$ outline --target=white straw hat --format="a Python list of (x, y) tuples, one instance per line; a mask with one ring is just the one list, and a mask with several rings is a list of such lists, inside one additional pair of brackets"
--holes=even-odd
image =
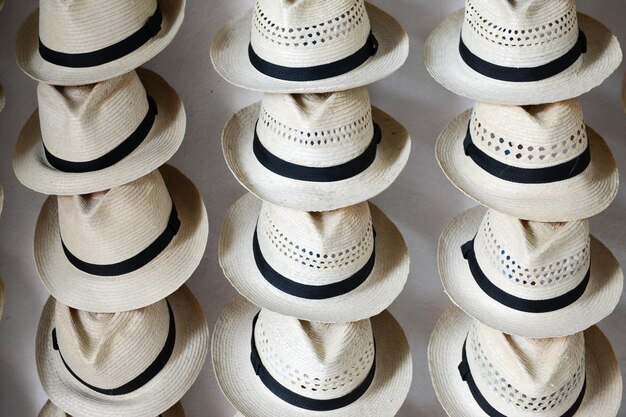
[(201, 371), (209, 346), (209, 331), (200, 306), (188, 287), (184, 286), (166, 299), (139, 310), (117, 313), (92, 313), (71, 309), (50, 297), (43, 310), (36, 341), (36, 356), (39, 378), (50, 400), (71, 415), (109, 417), (129, 416), (138, 417), (153, 417), (173, 406), (189, 389)]
[(443, 171), (450, 181), (465, 194), (484, 205), (519, 218), (540, 221), (564, 221), (588, 218), (599, 213), (609, 206), (617, 194), (619, 182), (618, 172), (611, 152), (603, 138), (585, 124), (579, 103), (574, 100), (535, 106), (521, 107), (476, 103), (474, 109), (466, 111), (446, 127), (436, 142), (436, 156)]
[(216, 325), (212, 342), (212, 356), (214, 368), (219, 385), (233, 406), (244, 415), (258, 417), (273, 417), (277, 416), (306, 417), (329, 415), (336, 417), (373, 416), (381, 417), (394, 416), (404, 401), (409, 390), (412, 376), (412, 361), (408, 343), (400, 326), (387, 311), (367, 320), (335, 324), (306, 322), (258, 308), (238, 295), (223, 311)]
[(71, 307), (92, 312), (115, 312), (139, 308), (153, 303), (171, 294), (189, 278), (203, 257), (208, 237), (208, 220), (203, 202), (193, 183), (173, 167), (165, 165), (161, 169), (131, 183), (94, 195), (49, 197), (42, 209), (35, 229), (34, 244), (35, 263), (43, 283), (55, 298)]
[(140, 69), (94, 85), (75, 87), (58, 87), (40, 83), (38, 88), (39, 108), (30, 118), (20, 134), (13, 157), (13, 165), (17, 177), (26, 186), (41, 193), (60, 195), (84, 194), (103, 190), (127, 183), (149, 173), (169, 160), (178, 149), (183, 141), (186, 125), (185, 109), (177, 93), (159, 75), (144, 69)]
[(469, 315), (490, 326), (504, 332), (529, 337), (552, 337), (568, 335), (581, 331), (595, 324), (610, 314), (619, 302), (623, 286), (623, 274), (616, 259), (604, 245), (589, 234), (588, 222), (584, 220), (565, 223), (544, 223), (523, 221), (482, 207), (476, 207), (456, 217), (440, 236), (438, 257), (439, 271), (444, 288), (451, 299)]
[(362, 202), (382, 192), (395, 180), (406, 164), (409, 157), (411, 142), (406, 128), (388, 115), (370, 105), (369, 95), (364, 87), (341, 92), (311, 95), (266, 94), (262, 102), (245, 108), (234, 115), (228, 122), (223, 132), (222, 145), (226, 162), (237, 179), (243, 186), (263, 200), (300, 210), (315, 211), (330, 210)]
[(220, 233), (218, 255), (224, 273), (234, 287), (254, 304), (282, 314), (305, 320), (325, 322), (342, 322), (362, 320), (382, 312), (394, 301), (405, 285), (409, 272), (409, 254), (402, 235), (390, 220), (374, 205), (367, 202), (334, 211), (315, 213), (294, 210), (264, 202), (248, 194), (236, 202), (227, 213)]
[(228, 81), (237, 86), (253, 90), (278, 93), (328, 92), (342, 90), (370, 84), (391, 74), (405, 62), (409, 51), (409, 38), (400, 24), (392, 17), (378, 8), (361, 0), (336, 0), (329, 4), (314, 0), (275, 1), (271, 0), (257, 0), (255, 7), (227, 24), (217, 33), (211, 48), (211, 58), (216, 71)]
[[(72, 416), (69, 414), (67, 414), (62, 410), (54, 405), (51, 401), (47, 401), (37, 417), (79, 417), (77, 416)], [(185, 417), (184, 409), (179, 401), (173, 407), (166, 411), (158, 415), (157, 417)]]
[(622, 396), (622, 379), (615, 355), (609, 342), (600, 330), (594, 326), (582, 333), (562, 338), (531, 339), (503, 334), (473, 320), (456, 307), (451, 307), (440, 319), (431, 337), (428, 351), (430, 372), (435, 392), (449, 417), (492, 417), (515, 416), (550, 417), (584, 417), (591, 416), (616, 417)]
[(493, 0), (466, 0), (465, 8), (454, 13), (435, 29), (428, 39), (424, 49), (424, 58), (428, 71), (443, 86), (457, 94), (481, 101), (496, 103), (521, 105), (554, 102), (579, 96), (602, 83), (620, 64), (622, 55), (619, 43), (608, 28), (590, 17), (576, 12), (576, 0), (527, 0), (521, 1)]
[(17, 62), (24, 72), (35, 80), (54, 85), (83, 85), (106, 80), (130, 71), (142, 65), (163, 50), (173, 39), (181, 25), (184, 16), (185, 0), (110, 0), (106, 2), (96, 2), (85, 0), (40, 0), (40, 8), (28, 16), (18, 32), (16, 46)]

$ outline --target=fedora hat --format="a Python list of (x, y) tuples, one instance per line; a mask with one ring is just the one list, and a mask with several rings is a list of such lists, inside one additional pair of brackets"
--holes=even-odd
[(571, 336), (542, 339), (533, 339), (503, 334), (472, 319), (456, 307), (451, 307), (438, 322), (431, 337), (428, 350), (430, 372), (434, 388), (441, 404), (449, 417), (492, 417), (513, 416), (552, 417), (568, 416), (575, 417), (591, 416), (616, 417), (622, 396), (622, 379), (616, 357), (608, 340), (596, 326)]
[(22, 130), (14, 152), (13, 165), (17, 177), (25, 186), (44, 194), (67, 195), (84, 194), (103, 190), (127, 183), (147, 174), (162, 165), (173, 156), (183, 141), (186, 125), (185, 109), (177, 93), (158, 75), (148, 70), (140, 69), (96, 84), (76, 87), (59, 87), (40, 83), (38, 87), (39, 109), (30, 118)]
[(245, 415), (260, 417), (288, 416), (303, 417), (326, 415), (337, 417), (349, 417), (366, 415), (379, 417), (394, 416), (406, 398), (412, 378), (412, 361), (408, 343), (400, 326), (387, 311), (370, 319), (353, 322), (332, 324), (302, 321), (258, 308), (238, 295), (223, 311), (216, 325), (212, 342), (212, 359), (217, 380), (223, 392), (235, 408)]
[(37, 333), (36, 356), (39, 377), (46, 393), (51, 401), (71, 415), (112, 417), (117, 416), (154, 417), (173, 406), (189, 389), (201, 371), (209, 346), (209, 332), (200, 306), (188, 287), (184, 286), (165, 299), (141, 309), (117, 313), (93, 313), (75, 310), (56, 301), (51, 296), (44, 308)]
[(181, 25), (184, 16), (185, 0), (110, 0), (106, 2), (96, 2), (85, 0), (40, 0), (40, 7), (28, 16), (18, 32), (16, 46), (17, 62), (24, 72), (35, 80), (54, 85), (81, 85), (94, 83), (115, 77), (139, 67), (162, 51), (173, 39)]
[[(51, 401), (47, 401), (42, 409), (37, 417), (73, 417), (54, 405)], [(158, 417), (185, 417), (184, 409), (179, 401), (178, 403), (168, 410), (158, 415)]]
[(236, 202), (227, 213), (219, 237), (218, 258), (225, 275), (236, 289), (254, 304), (282, 314), (309, 321), (332, 322), (357, 321), (380, 313), (392, 303), (405, 285), (409, 272), (409, 254), (402, 235), (390, 220), (373, 204), (366, 202), (345, 208), (324, 212), (305, 212), (274, 205), (248, 194)]
[(444, 288), (454, 303), (475, 319), (503, 332), (529, 337), (549, 337), (569, 335), (583, 330), (595, 324), (610, 314), (619, 302), (623, 286), (623, 275), (615, 256), (599, 241), (590, 234), (587, 220), (562, 223), (543, 223), (520, 220), (495, 211), (477, 207), (462, 214), (453, 220), (440, 236), (438, 256), (439, 271)]
[(608, 28), (590, 17), (576, 12), (576, 0), (529, 0), (519, 1), (497, 0), (466, 0), (465, 7), (450, 16), (434, 30), (427, 40), (424, 50), (426, 67), (435, 80), (454, 93), (476, 100), (495, 103), (521, 105), (554, 102), (580, 96), (603, 82), (620, 65), (622, 54), (619, 43)]
[(180, 287), (193, 273), (203, 257), (208, 237), (208, 220), (203, 202), (193, 183), (173, 167), (167, 165), (135, 181), (101, 193), (86, 195), (49, 197), (43, 206), (36, 225), (34, 241), (35, 263), (42, 281), (55, 298), (71, 307), (92, 312), (116, 312), (144, 307), (166, 297)]
[(526, 107), (496, 105), (478, 102), (473, 109), (466, 111), (446, 127), (437, 140), (435, 152), (440, 166), (450, 181), (465, 194), (486, 206), (522, 219), (541, 221), (567, 221), (592, 217), (607, 208), (614, 199), (618, 191), (619, 179), (616, 165), (610, 150), (602, 137), (584, 123), (581, 107), (575, 99), (562, 102)]
[(409, 51), (409, 38), (401, 25), (392, 17), (378, 8), (362, 0), (336, 0), (332, 4), (322, 3), (315, 0), (274, 1), (270, 0), (257, 0), (255, 7), (227, 24), (217, 33), (211, 48), (211, 58), (216, 71), (228, 81), (237, 86), (253, 90), (278, 93), (304, 93), (337, 91), (370, 84), (391, 74), (405, 62)]
[(259, 198), (276, 204), (307, 211), (326, 211), (362, 202), (384, 191), (397, 177), (407, 163), (411, 142), (406, 128), (385, 113), (370, 105), (369, 95), (364, 87), (335, 93), (298, 95), (266, 94), (261, 102), (245, 108), (234, 115), (228, 122), (223, 132), (222, 145), (227, 164), (239, 182)]

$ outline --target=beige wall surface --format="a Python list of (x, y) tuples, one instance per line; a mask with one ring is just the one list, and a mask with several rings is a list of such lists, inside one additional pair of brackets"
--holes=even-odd
[[(426, 352), (429, 337), (437, 319), (450, 304), (441, 287), (436, 268), (436, 246), (440, 232), (456, 214), (475, 204), (447, 182), (434, 157), (434, 141), (444, 126), (472, 103), (447, 91), (432, 80), (425, 69), (422, 56), (424, 42), (430, 32), (446, 15), (463, 6), (463, 0), (372, 0), (398, 18), (411, 36), (411, 53), (407, 63), (397, 73), (369, 87), (373, 103), (406, 124), (413, 137), (412, 155), (405, 171), (389, 189), (374, 200), (402, 230), (411, 251), (411, 274), (405, 290), (390, 309), (403, 325), (412, 346), (414, 362), (414, 379), (409, 397), (398, 415), (402, 417), (439, 417), (445, 415), (436, 398), (428, 374)], [(5, 187), (5, 206), (0, 223), (0, 272), (8, 291), (5, 313), (0, 324), (0, 417), (34, 417), (46, 399), (39, 384), (34, 359), (35, 334), (40, 312), (47, 295), (35, 272), (32, 250), (33, 228), (44, 197), (21, 186), (11, 170), (11, 153), (19, 131), (36, 106), (35, 83), (21, 73), (14, 61), (14, 38), (19, 25), (37, 5), (36, 0), (8, 0), (0, 16), (0, 81), (7, 93), (6, 109), (0, 114), (0, 181)], [(254, 0), (187, 0), (186, 19), (174, 43), (146, 66), (157, 71), (179, 91), (185, 103), (188, 116), (187, 136), (180, 150), (171, 161), (196, 183), (206, 201), (212, 231), (205, 257), (189, 284), (203, 306), (211, 327), (226, 304), (235, 293), (221, 273), (216, 256), (216, 243), (221, 221), (227, 209), (245, 191), (230, 174), (223, 159), (220, 144), (221, 129), (231, 114), (258, 99), (260, 95), (231, 86), (215, 73), (209, 59), (210, 42), (219, 27), (253, 5)], [(587, 122), (607, 139), (620, 166), (626, 171), (626, 115), (622, 112), (618, 91), (624, 70), (623, 66), (603, 84), (581, 99)], [(232, 416), (234, 411), (217, 387), (211, 364), (208, 360), (199, 379), (182, 401), (190, 417)], [(592, 220), (592, 232), (612, 249), (622, 264), (626, 266), (626, 194), (622, 191), (610, 208)], [(626, 46), (626, 0), (579, 0), (578, 8), (609, 25)], [(626, 370), (626, 301), (622, 301), (612, 316), (601, 323), (617, 351), (622, 367)]]

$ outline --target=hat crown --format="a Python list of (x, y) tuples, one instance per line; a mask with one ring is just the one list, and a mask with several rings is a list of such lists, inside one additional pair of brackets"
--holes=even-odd
[(39, 34), (41, 41), (46, 47), (59, 52), (74, 54), (91, 52), (99, 50), (117, 43), (125, 39), (143, 27), (150, 16), (154, 14), (158, 5), (156, 0), (110, 0), (103, 2), (96, 2), (88, 0), (40, 0), (39, 19)]
[(582, 332), (567, 337), (536, 339), (507, 335), (474, 321), (467, 339), (467, 357), (473, 377), (482, 394), (492, 406), (505, 415), (538, 415), (548, 417), (557, 417), (563, 415), (574, 403), (580, 394), (585, 378), (585, 355), (584, 336)]
[(86, 262), (97, 264), (112, 264), (128, 259), (137, 254), (154, 242), (158, 236), (162, 234), (168, 223), (172, 208), (172, 201), (167, 188), (159, 171), (156, 170), (137, 180), (101, 193), (57, 197), (60, 231), (64, 244), (73, 255)]
[(358, 88), (345, 91), (322, 94), (288, 95), (284, 94), (266, 94), (262, 103), (257, 131), (260, 140), (264, 147), (279, 158), (294, 164), (312, 167), (326, 167), (339, 165), (355, 158), (363, 153), (373, 140), (374, 128), (369, 96), (365, 88)]
[(546, 223), (521, 220), (493, 210), (488, 210), (478, 230), (475, 241), (476, 258), (485, 275), (499, 287), (509, 293), (525, 299), (542, 299), (555, 297), (575, 288), (586, 277), (590, 263), (590, 242), (588, 220), (582, 220), (559, 223)]
[(470, 132), (473, 144), (489, 156), (507, 165), (523, 168), (543, 168), (561, 164), (580, 156), (588, 147), (588, 138), (581, 108), (577, 100), (573, 99), (560, 102), (530, 106), (508, 106), (476, 102), (470, 121)]
[(169, 331), (169, 314), (166, 300), (162, 300), (154, 304), (138, 310), (116, 313), (93, 313), (76, 310), (57, 302), (55, 309), (55, 321), (57, 340), (60, 352), (71, 370), (82, 380), (101, 389), (112, 389), (117, 388), (133, 380), (152, 364), (164, 347)]
[(370, 32), (370, 23), (363, 0), (341, 0), (326, 4), (315, 0), (257, 0), (253, 13), (251, 31), (251, 44), (256, 54), (265, 60), (275, 64), (290, 67), (304, 67), (320, 65), (337, 61), (353, 54), (365, 45)]
[(62, 159), (75, 162), (91, 161), (108, 153), (114, 149), (134, 132), (145, 118), (149, 108), (146, 91), (136, 72), (132, 71), (126, 74), (95, 84), (73, 87), (62, 87), (39, 83), (38, 88), (39, 116), (43, 142), (48, 150), (55, 156)]
[(283, 207), (264, 202), (259, 216), (257, 232), (261, 251), (266, 260), (276, 271), (292, 280), (308, 285), (324, 285), (343, 280), (353, 275), (365, 265), (371, 256), (374, 249), (374, 239), (370, 208), (367, 202), (331, 211), (321, 212), (306, 212)]
[(485, 0), (466, 0), (465, 15), (462, 31), (462, 39), (472, 53), (493, 64), (509, 67), (536, 67), (552, 61), (562, 56), (574, 46), (578, 38), (578, 23), (575, 0), (499, 0), (495, 1)]
[(351, 392), (363, 382), (371, 368), (375, 355), (373, 335), (370, 320), (337, 324), (308, 322), (285, 316), (264, 309), (260, 312), (255, 331), (255, 343), (263, 364), (269, 372), (281, 385), (298, 394), (309, 398), (320, 399), (338, 398)]

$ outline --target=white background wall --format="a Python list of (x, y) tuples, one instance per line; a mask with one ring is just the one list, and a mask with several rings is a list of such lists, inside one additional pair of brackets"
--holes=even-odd
[[(390, 309), (403, 325), (412, 346), (414, 362), (414, 378), (409, 398), (398, 415), (404, 417), (444, 416), (431, 386), (427, 366), (426, 350), (430, 333), (437, 319), (450, 303), (442, 291), (436, 268), (436, 247), (439, 233), (453, 216), (474, 204), (447, 182), (437, 165), (433, 150), (435, 140), (442, 127), (471, 104), (438, 86), (427, 74), (422, 57), (423, 45), (429, 33), (446, 15), (463, 6), (463, 0), (372, 0), (398, 18), (411, 36), (411, 55), (401, 70), (370, 88), (374, 103), (406, 124), (413, 137), (412, 154), (406, 170), (388, 191), (374, 200), (402, 230), (411, 251), (412, 261), (410, 278), (405, 290)], [(5, 187), (5, 207), (0, 224), (0, 271), (8, 291), (8, 302), (0, 326), (0, 417), (34, 417), (46, 399), (37, 379), (34, 356), (35, 333), (41, 309), (48, 295), (38, 278), (33, 264), (32, 243), (34, 224), (44, 197), (22, 187), (15, 178), (11, 166), (11, 154), (19, 130), (36, 106), (35, 83), (21, 73), (14, 61), (14, 39), (18, 26), (37, 5), (36, 0), (8, 0), (0, 16), (0, 81), (7, 92), (7, 106), (0, 116), (0, 181)], [(220, 26), (253, 5), (254, 0), (188, 0), (186, 20), (174, 42), (147, 66), (163, 75), (180, 93), (186, 105), (188, 120), (187, 137), (172, 162), (196, 183), (206, 202), (212, 229), (205, 258), (189, 284), (203, 306), (211, 327), (228, 301), (235, 293), (221, 273), (216, 257), (216, 242), (221, 220), (226, 210), (244, 191), (230, 174), (222, 157), (220, 142), (221, 129), (230, 115), (242, 107), (259, 99), (259, 95), (236, 88), (219, 78), (210, 64), (209, 49), (212, 38)], [(609, 80), (581, 99), (588, 123), (605, 136), (621, 166), (626, 170), (626, 118), (621, 109), (618, 91), (624, 69), (624, 65)], [(231, 417), (234, 411), (217, 388), (211, 365), (208, 360), (200, 377), (183, 401), (189, 417)], [(613, 250), (622, 264), (626, 266), (626, 195), (622, 192), (610, 208), (592, 221), (592, 231)], [(626, 46), (626, 0), (580, 0), (579, 9), (601, 20), (616, 32)], [(613, 315), (602, 323), (618, 354), (622, 367), (626, 370), (626, 302), (622, 301)]]

